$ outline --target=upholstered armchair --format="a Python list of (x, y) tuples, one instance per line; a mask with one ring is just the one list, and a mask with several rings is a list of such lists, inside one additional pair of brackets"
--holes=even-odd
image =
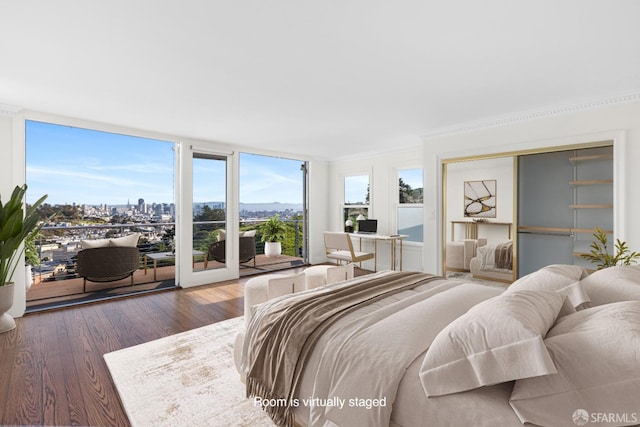
[(476, 255), (477, 248), (486, 245), (487, 241), (486, 238), (480, 238), (476, 239), (467, 239), (459, 241), (455, 241), (447, 242), (446, 247), (446, 269), (452, 271), (469, 271), (471, 259), (475, 257)]

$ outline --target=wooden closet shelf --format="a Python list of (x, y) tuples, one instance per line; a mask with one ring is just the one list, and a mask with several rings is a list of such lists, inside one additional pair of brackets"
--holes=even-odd
[(596, 160), (613, 159), (613, 154), (598, 154), (596, 155), (591, 155), (579, 156), (571, 157), (570, 156), (569, 161), (574, 162), (587, 161)]
[(603, 180), (573, 180), (568, 183), (571, 185), (594, 185), (607, 184), (611, 184), (614, 182), (613, 179), (605, 179)]
[(613, 204), (577, 204), (569, 206), (573, 209), (611, 209), (613, 208)]
[[(595, 229), (585, 228), (546, 227), (540, 226), (518, 226), (518, 231), (532, 231), (539, 232), (562, 233), (588, 233), (593, 234), (595, 231)], [(613, 230), (602, 230), (608, 234), (613, 234)]]

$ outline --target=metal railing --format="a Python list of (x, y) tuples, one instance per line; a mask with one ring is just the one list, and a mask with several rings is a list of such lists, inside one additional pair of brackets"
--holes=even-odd
[[(141, 238), (138, 247), (142, 255), (146, 253), (168, 251), (174, 249), (175, 222), (165, 222), (157, 223), (147, 222), (145, 223), (111, 224), (79, 225), (55, 225), (42, 227), (36, 246), (41, 264), (33, 267), (34, 282), (65, 280), (78, 277), (76, 273), (76, 265), (77, 253), (81, 248), (81, 240), (89, 240), (121, 237), (134, 232), (141, 232)], [(217, 236), (214, 232), (225, 227), (226, 221), (199, 221), (194, 223), (194, 237), (193, 248), (206, 251), (209, 245), (217, 240)], [(283, 254), (304, 258), (306, 254), (302, 244), (304, 240), (302, 234), (302, 220), (282, 220), (286, 223), (293, 224), (293, 239), (283, 243)], [(240, 230), (256, 229), (256, 254), (264, 254), (264, 243), (261, 242), (259, 225), (266, 220), (256, 220), (240, 220)]]

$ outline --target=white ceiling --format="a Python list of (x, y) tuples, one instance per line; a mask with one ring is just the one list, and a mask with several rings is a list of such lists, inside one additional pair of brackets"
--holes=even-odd
[(518, 113), (590, 102), (616, 96), (640, 93), (640, 0), (443, 1), (439, 0), (105, 0), (0, 0), (0, 104), (166, 133), (323, 158), (336, 158), (364, 151), (383, 151), (421, 145), (421, 136)]

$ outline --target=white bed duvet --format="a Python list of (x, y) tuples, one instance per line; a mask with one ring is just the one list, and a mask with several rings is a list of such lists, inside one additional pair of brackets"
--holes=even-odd
[[(541, 273), (539, 278), (528, 278), (523, 290), (516, 286), (505, 292), (504, 288), (440, 279), (400, 292), (350, 313), (340, 319), (319, 339), (306, 363), (293, 406), (297, 424), (311, 426), (519, 426), (526, 421), (533, 425), (574, 426), (575, 411), (584, 410), (596, 421), (597, 416), (589, 412), (600, 393), (610, 393), (607, 381), (598, 376), (600, 389), (594, 394), (580, 391), (594, 388), (588, 384), (572, 384), (572, 378), (580, 375), (580, 369), (598, 369), (598, 365), (568, 368), (579, 371), (566, 374), (567, 355), (555, 354), (566, 334), (568, 342), (575, 343), (575, 337), (569, 335), (581, 326), (579, 315), (590, 321), (593, 329), (619, 326), (612, 318), (623, 316), (629, 321), (615, 332), (621, 336), (629, 335), (629, 345), (616, 353), (616, 368), (622, 371), (626, 383), (622, 387), (615, 378), (611, 380), (615, 393), (626, 396), (614, 406), (616, 411), (626, 411), (624, 416), (586, 425), (634, 425), (634, 417), (640, 418), (640, 403), (636, 404), (629, 396), (640, 398), (640, 366), (636, 358), (640, 351), (636, 328), (640, 328), (640, 302), (611, 305), (606, 310), (590, 309), (594, 314), (577, 313), (566, 291), (556, 292), (578, 281), (585, 274), (575, 268), (552, 268)], [(549, 394), (566, 392), (567, 386), (576, 390), (569, 396), (572, 407), (559, 400), (539, 417), (541, 392), (531, 391), (537, 387), (550, 387)], [(287, 298), (280, 298), (259, 306), (254, 315), (286, 303)], [(593, 342), (583, 342), (588, 352), (601, 345), (604, 332)], [(554, 380), (561, 377), (561, 391), (554, 391)], [(513, 402), (514, 385), (518, 391), (517, 402)], [(544, 340), (548, 333), (553, 336), (554, 343)], [(374, 277), (395, 273), (381, 272)], [(599, 321), (598, 316), (606, 316), (606, 321)], [(245, 355), (243, 366), (250, 364)], [(350, 286), (348, 282), (334, 286)]]
[[(502, 289), (451, 281), (439, 280), (378, 302), (344, 318), (323, 336), (307, 365), (300, 389), (300, 398), (313, 397), (319, 405), (308, 407), (302, 404), (296, 412), (298, 421), (305, 421), (310, 426), (336, 425), (341, 426), (384, 426), (389, 425), (398, 388), (409, 366), (421, 363), (420, 356), (424, 354), (437, 334), (447, 325), (477, 303), (500, 294)], [(417, 386), (418, 397), (424, 396), (418, 375), (406, 377), (407, 382)], [(408, 396), (412, 402), (409, 406), (418, 414), (415, 396)], [(340, 400), (341, 406), (332, 406), (331, 398)]]

